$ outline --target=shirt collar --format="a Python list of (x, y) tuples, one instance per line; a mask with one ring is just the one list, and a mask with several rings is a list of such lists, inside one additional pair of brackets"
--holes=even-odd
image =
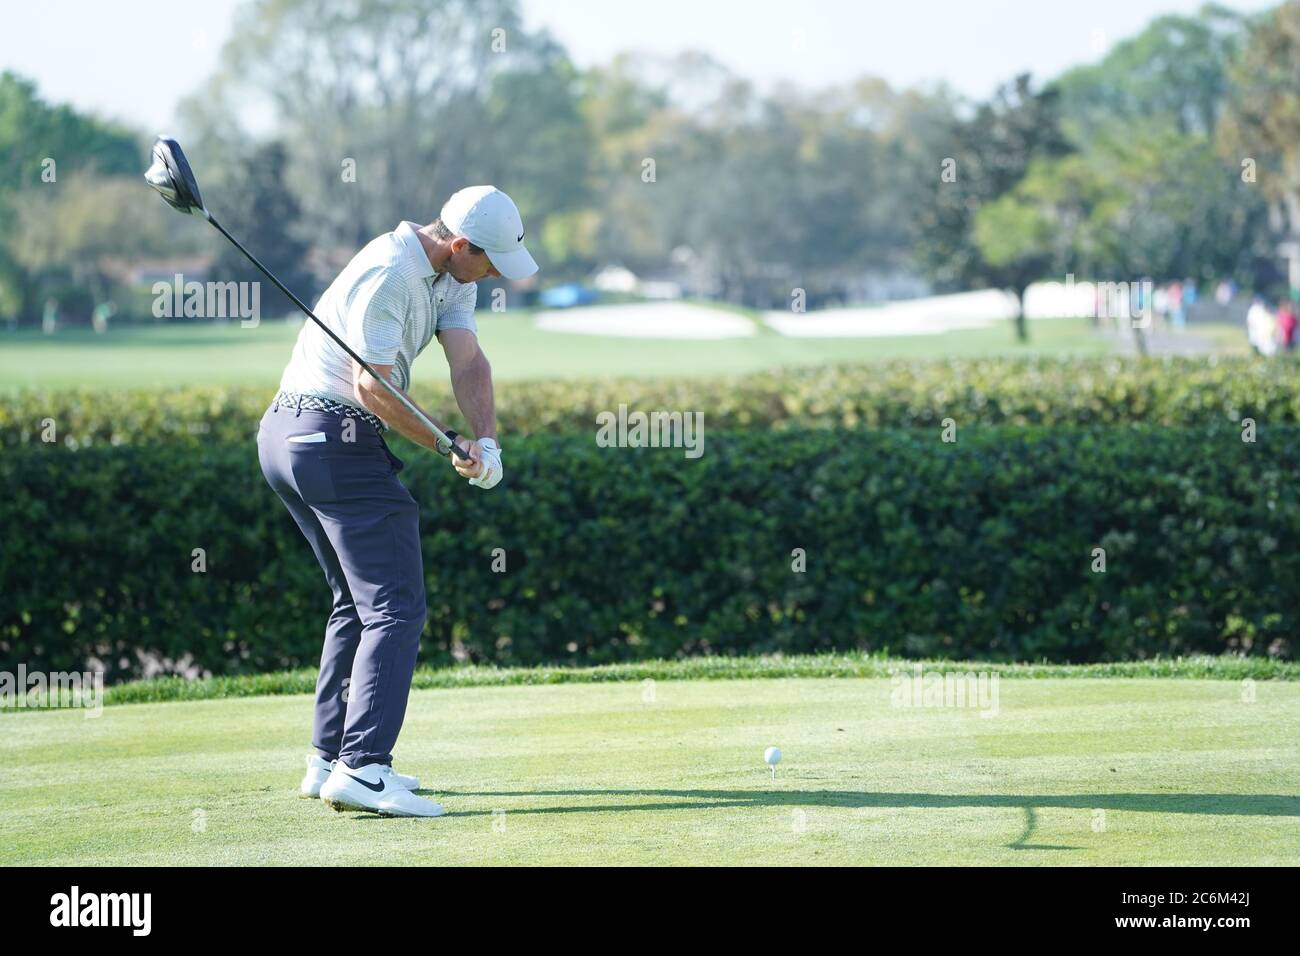
[(402, 221), (394, 232), (403, 245), (406, 256), (410, 257), (424, 278), (431, 278), (439, 275), (432, 265), (416, 232), (416, 225), (408, 221)]

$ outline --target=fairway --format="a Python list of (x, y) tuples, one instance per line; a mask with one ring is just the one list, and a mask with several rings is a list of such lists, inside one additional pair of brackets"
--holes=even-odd
[[(890, 338), (789, 339), (761, 326), (753, 337), (704, 344), (687, 340), (626, 338), (550, 332), (535, 327), (530, 313), (504, 315), (483, 311), (478, 316), (479, 336), (496, 380), (737, 374), (775, 367), (898, 358), (1046, 354), (1109, 354), (1115, 346), (1082, 319), (1044, 320), (1033, 323), (1031, 343), (1018, 346), (1009, 323), (993, 328), (950, 332), (944, 335)], [(291, 354), (300, 322), (267, 321), (254, 328), (240, 328), (239, 323), (118, 327), (100, 336), (83, 329), (66, 329), (48, 337), (34, 331), (0, 332), (0, 391), (38, 387), (135, 387), (236, 384), (275, 386)], [(415, 382), (445, 385), (448, 370), (435, 344), (415, 367)]]
[[(79, 865), (162, 864), (521, 864), (1294, 865), (1300, 862), (1300, 684), (1274, 681), (1243, 682), (1203, 680), (1027, 678), (1000, 680), (996, 716), (970, 709), (893, 707), (888, 679), (800, 679), (634, 682), (415, 690), (396, 755), (396, 769), (418, 775), (448, 810), (444, 818), (392, 820), (331, 810), (296, 796), (311, 720), (311, 698), (301, 695), (109, 706), (94, 720), (77, 710), (6, 712), (0, 758), (0, 863)], [(774, 783), (761, 759), (769, 744), (785, 751)]]

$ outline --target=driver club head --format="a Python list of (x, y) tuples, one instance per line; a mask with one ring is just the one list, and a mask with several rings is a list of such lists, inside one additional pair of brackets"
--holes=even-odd
[(161, 135), (154, 144), (152, 154), (153, 161), (144, 178), (162, 197), (171, 207), (187, 214), (199, 213), (207, 216), (196, 181), (182, 149), (174, 138)]

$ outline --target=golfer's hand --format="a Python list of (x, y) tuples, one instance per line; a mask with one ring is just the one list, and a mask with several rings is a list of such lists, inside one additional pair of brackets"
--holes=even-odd
[(467, 444), (465, 450), (469, 456), (469, 460), (462, 459), (453, 455), (453, 464), (459, 474), (469, 480), (471, 484), (488, 490), (500, 482), (503, 472), (500, 448), (492, 438), (484, 438)]

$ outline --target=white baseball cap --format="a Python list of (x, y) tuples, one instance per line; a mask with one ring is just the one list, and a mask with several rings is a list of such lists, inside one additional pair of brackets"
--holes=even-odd
[(526, 278), (539, 270), (536, 262), (523, 245), (524, 229), (517, 207), (507, 194), (490, 185), (464, 187), (452, 195), (442, 207), (440, 219), (452, 232), (465, 237), (472, 243), (484, 249), (495, 269), (505, 278), (514, 280)]

